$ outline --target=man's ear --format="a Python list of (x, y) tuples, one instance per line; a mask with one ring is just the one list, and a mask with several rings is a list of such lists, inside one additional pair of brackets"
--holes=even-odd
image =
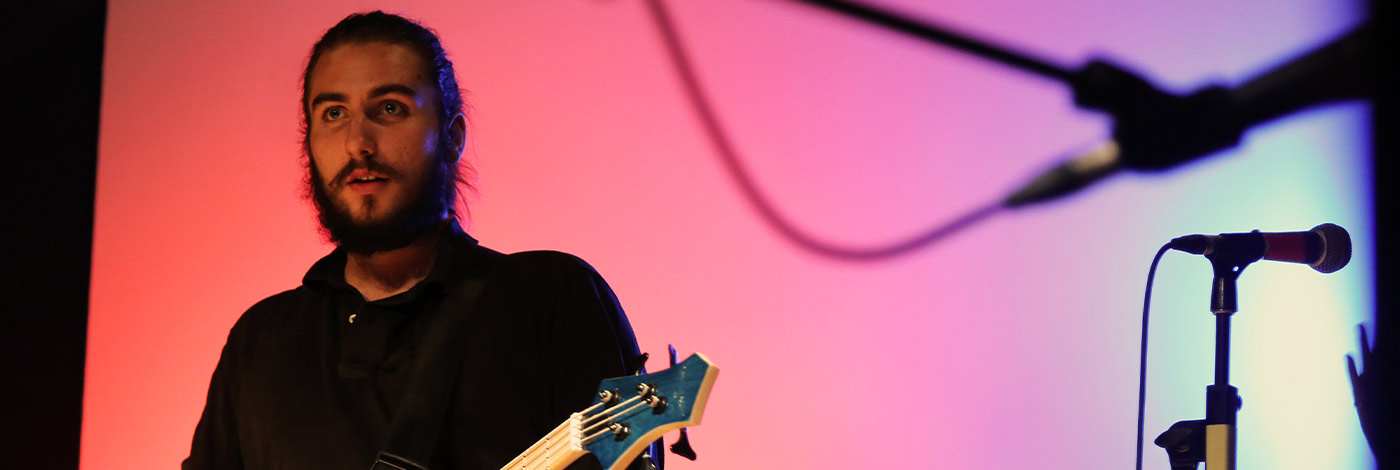
[(454, 164), (460, 159), (465, 149), (465, 145), (467, 134), (465, 119), (464, 115), (460, 113), (454, 113), (448, 120), (444, 129), (444, 133), (447, 138), (446, 140), (452, 151), (451, 155)]

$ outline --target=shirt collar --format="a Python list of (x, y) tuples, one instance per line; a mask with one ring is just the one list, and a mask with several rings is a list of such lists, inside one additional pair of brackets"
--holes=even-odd
[[(433, 267), (427, 276), (409, 291), (415, 291), (422, 287), (434, 286), (445, 289), (448, 282), (458, 277), (462, 268), (459, 263), (451, 261), (469, 252), (478, 245), (478, 241), (466, 233), (454, 217), (448, 224), (441, 228), (443, 232), (437, 243), (437, 250)], [(315, 262), (303, 277), (303, 285), (309, 288), (316, 289), (327, 287), (354, 290), (344, 279), (344, 272), (347, 256), (344, 250), (338, 247), (334, 251)]]

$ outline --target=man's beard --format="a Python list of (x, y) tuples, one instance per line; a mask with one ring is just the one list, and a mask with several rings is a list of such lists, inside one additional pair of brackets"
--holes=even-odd
[[(312, 200), (317, 211), (322, 233), (331, 242), (350, 253), (365, 254), (389, 251), (407, 246), (425, 231), (433, 228), (442, 221), (443, 214), (448, 213), (452, 202), (454, 175), (438, 149), (437, 162), (422, 175), (408, 175), (376, 160), (352, 160), (331, 179), (342, 186), (352, 171), (363, 169), (384, 175), (406, 189), (401, 207), (391, 208), (378, 220), (357, 220), (343, 201), (331, 197), (313, 158), (308, 157)], [(367, 214), (384, 202), (374, 195), (363, 196), (363, 208)]]

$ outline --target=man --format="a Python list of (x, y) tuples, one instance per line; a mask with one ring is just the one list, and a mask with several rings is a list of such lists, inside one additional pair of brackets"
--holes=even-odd
[[(478, 245), (455, 221), (456, 186), (471, 170), (459, 162), (467, 134), (455, 73), (435, 34), (413, 21), (374, 11), (350, 16), (326, 32), (313, 49), (304, 74), (302, 108), (308, 191), (325, 234), (338, 248), (309, 268), (301, 286), (263, 300), (248, 310), (233, 327), (211, 382), (209, 395), (184, 469), (368, 469), (384, 446), (403, 404), (432, 394), (414, 383), (440, 381), (446, 404), (436, 423), (411, 429), (410, 436), (435, 434), (428, 468), (497, 469), (592, 400), (599, 379), (624, 375), (639, 354), (633, 334), (608, 285), (584, 261), (558, 252), (532, 252), (505, 256)], [(447, 369), (424, 366), (430, 358), (455, 359)], [(451, 331), (441, 345), (428, 338)]]

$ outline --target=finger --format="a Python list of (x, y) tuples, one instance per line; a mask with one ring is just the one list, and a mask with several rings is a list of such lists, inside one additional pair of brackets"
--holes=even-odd
[(1363, 367), (1369, 360), (1372, 350), (1369, 344), (1368, 337), (1364, 324), (1358, 324), (1360, 340), (1361, 350), (1360, 354)]
[(1346, 355), (1347, 363), (1348, 368), (1351, 381), (1354, 390), (1356, 386), (1359, 379), (1359, 375), (1358, 370), (1356, 364), (1354, 360), (1350, 355)]

